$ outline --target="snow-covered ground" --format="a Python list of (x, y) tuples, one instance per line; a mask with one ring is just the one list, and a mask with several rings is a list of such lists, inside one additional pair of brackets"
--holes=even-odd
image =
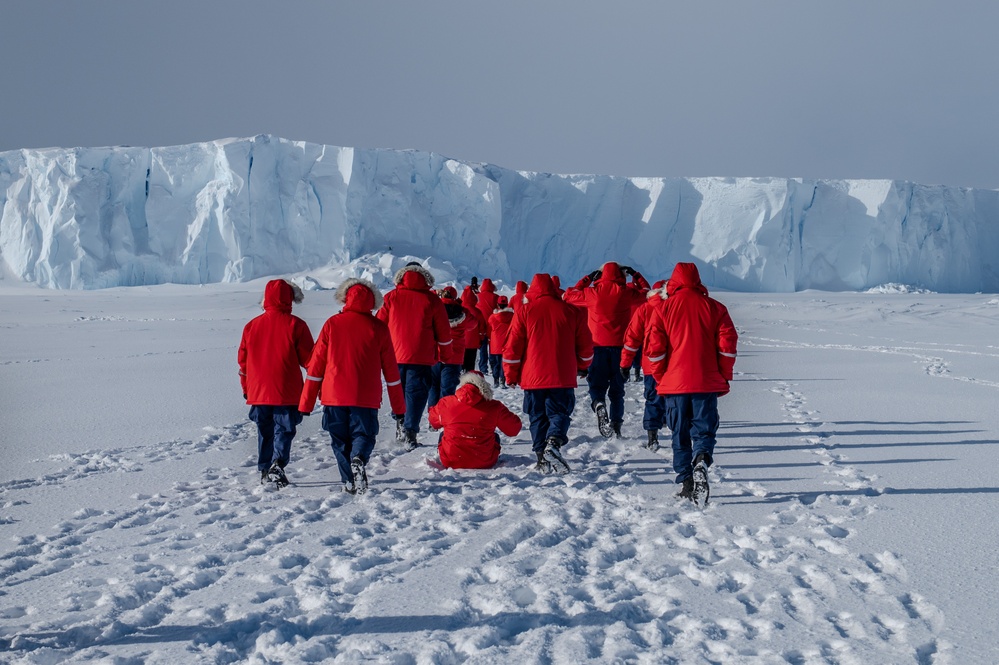
[[(293, 449), (289, 488), (275, 492), (257, 484), (254, 426), (247, 421), (236, 372), (236, 347), (243, 324), (257, 313), (263, 282), (59, 292), (8, 283), (0, 288), (0, 404), (4, 452), (0, 477), (0, 663), (581, 663), (999, 663), (995, 593), (999, 500), (999, 344), (996, 333), (999, 296), (941, 295), (888, 288), (882, 293), (713, 294), (728, 305), (741, 335), (736, 381), (724, 400), (711, 503), (703, 512), (674, 499), (668, 449), (655, 455), (641, 448), (640, 385), (629, 383), (624, 440), (607, 442), (598, 435), (582, 386), (567, 455), (573, 474), (548, 478), (534, 472), (526, 433), (506, 443), (499, 469), (455, 473), (435, 468), (432, 445), (407, 454), (392, 442), (388, 413), (369, 470), (372, 490), (360, 498), (342, 494), (319, 416), (305, 420)], [(332, 293), (314, 290), (296, 310), (316, 333), (334, 307)], [(520, 391), (508, 390), (499, 398), (519, 411)]]

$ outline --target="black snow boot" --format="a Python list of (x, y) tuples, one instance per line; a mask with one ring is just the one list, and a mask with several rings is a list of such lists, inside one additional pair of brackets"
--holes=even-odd
[(551, 471), (559, 475), (563, 475), (570, 472), (570, 468), (561, 454), (560, 449), (566, 441), (557, 436), (550, 436), (546, 441), (546, 446), (543, 454), (545, 459), (550, 465)]
[(404, 444), (406, 452), (414, 450), (420, 446), (420, 444), (417, 439), (417, 432), (408, 428), (404, 430)]
[(368, 485), (364, 463), (360, 457), (354, 457), (351, 462), (351, 470), (353, 478), (354, 488), (356, 494), (362, 494), (367, 491)]
[(550, 474), (552, 471), (551, 463), (545, 458), (545, 450), (535, 452), (537, 456), (537, 462), (535, 469), (544, 474)]
[(267, 474), (270, 481), (275, 483), (278, 488), (282, 488), (288, 486), (290, 483), (284, 471), (279, 464), (274, 463), (268, 471)]
[(678, 498), (693, 501), (694, 483), (692, 478), (688, 478), (683, 481), (680, 489), (675, 496)]
[(605, 404), (602, 402), (598, 402), (593, 405), (593, 409), (597, 417), (598, 428), (601, 435), (606, 438), (610, 438), (614, 433)]
[(265, 470), (261, 471), (260, 483), (262, 484), (266, 484), (270, 481), (269, 472), (268, 470)]
[(693, 493), (692, 500), (698, 507), (703, 508), (707, 505), (710, 494), (707, 469), (711, 462), (710, 456), (703, 454), (699, 454), (694, 458), (693, 475)]
[(403, 419), (396, 419), (396, 441), (399, 443), (406, 443), (406, 430)]
[(635, 368), (634, 377), (634, 381), (637, 382), (641, 382), (643, 379), (642, 375), (641, 370), (640, 368)]
[(654, 452), (658, 451), (660, 447), (657, 430), (647, 430), (648, 440), (646, 447), (650, 451)]
[(621, 421), (616, 421), (611, 423), (611, 425), (615, 438), (622, 438), (621, 429), (623, 422)]

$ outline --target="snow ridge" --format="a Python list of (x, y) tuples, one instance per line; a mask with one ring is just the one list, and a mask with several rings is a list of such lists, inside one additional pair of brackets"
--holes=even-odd
[(778, 178), (648, 178), (518, 172), (493, 165), (467, 163), (421, 151), (365, 150), (291, 141), (265, 135), (162, 148), (118, 147), (8, 151), (0, 154), (0, 268), (7, 277), (54, 289), (86, 289), (166, 283), (198, 284), (245, 281), (266, 276), (305, 272), (370, 256), (430, 256), (455, 266), (460, 278), (478, 274), (509, 281), (543, 270), (572, 279), (611, 259), (631, 264), (650, 277), (668, 275), (676, 261), (694, 261), (708, 285), (737, 291), (866, 290), (889, 282), (942, 292), (999, 292), (999, 191), (930, 186), (890, 180), (813, 180)]

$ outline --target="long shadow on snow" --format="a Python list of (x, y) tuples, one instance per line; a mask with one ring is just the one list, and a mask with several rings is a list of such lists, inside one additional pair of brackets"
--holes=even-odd
[(848, 490), (789, 492), (774, 493), (765, 497), (747, 497), (743, 495), (718, 495), (712, 494), (712, 500), (718, 503), (726, 503), (736, 505), (765, 504), (776, 504), (797, 501), (809, 506), (822, 496), (859, 496), (874, 497), (886, 495), (928, 495), (999, 494), (999, 487), (941, 488), (893, 488), (887, 487), (882, 490), (871, 488), (863, 488)]
[(726, 446), (719, 440), (719, 451), (729, 453), (767, 453), (798, 450), (813, 450), (817, 448), (822, 448), (827, 450), (889, 448), (920, 446), (947, 446), (970, 445), (999, 445), (999, 440), (960, 440), (958, 441), (938, 441), (891, 443), (867, 443), (841, 444), (824, 442), (820, 444), (814, 444), (804, 443), (800, 445), (760, 446), (744, 446), (730, 447)]

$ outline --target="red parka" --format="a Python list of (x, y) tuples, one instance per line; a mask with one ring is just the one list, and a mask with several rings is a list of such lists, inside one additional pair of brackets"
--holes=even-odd
[(657, 391), (660, 395), (703, 393), (727, 394), (732, 377), (737, 350), (737, 333), (725, 306), (708, 296), (708, 290), (701, 284), (696, 264), (678, 262), (666, 287), (669, 298), (653, 314), (644, 352), (651, 362), (652, 373), (658, 384)]
[(451, 345), (451, 331), (444, 306), (437, 294), (429, 290), (435, 281), (430, 272), (420, 265), (403, 267), (395, 276), (396, 288), (384, 295), (384, 303), (377, 313), (377, 318), (388, 324), (397, 360), (401, 364), (432, 365), (437, 362), (438, 346)]
[(430, 426), (435, 429), (444, 429), (438, 448), (441, 463), (447, 468), (462, 468), (477, 469), (494, 467), (501, 451), (496, 429), (511, 437), (517, 435), (523, 427), (520, 418), (499, 401), (492, 399), (492, 390), (478, 372), (466, 372), (461, 378), (455, 394), (443, 398), (428, 410)]
[(238, 353), (240, 380), (247, 403), (252, 405), (293, 406), (297, 404), (303, 388), (302, 368), (308, 364), (312, 352), (314, 341), (308, 326), (303, 320), (291, 314), (294, 300), (301, 301), (301, 291), (284, 280), (270, 280), (266, 285), (262, 304), (264, 313), (254, 318), (244, 327)]
[(577, 371), (588, 368), (593, 359), (593, 343), (584, 312), (562, 301), (558, 296), (549, 274), (536, 274), (527, 295), (528, 301), (515, 313), (509, 331), (503, 355), (504, 373), (508, 385), (520, 385), (525, 389), (575, 388), (577, 384)]
[(448, 314), (451, 333), (452, 344), (439, 347), (439, 361), (446, 364), (462, 364), (464, 357), (466, 332), (468, 328), (474, 328), (478, 325), (474, 319), (474, 315), (455, 298), (457, 292), (451, 287), (446, 287), (441, 299)]
[(489, 345), (490, 353), (494, 355), (502, 355), (506, 342), (508, 336), (508, 332), (514, 316), (514, 312), (512, 308), (506, 307), (496, 309), (489, 319), (490, 340)]
[(527, 296), (528, 284), (524, 281), (518, 281), (515, 286), (515, 294), (510, 299), (510, 305), (514, 311), (516, 313), (524, 303)]
[[(655, 309), (661, 307), (666, 298), (665, 281), (659, 281), (646, 293), (646, 301), (635, 310), (625, 334), (625, 338), (621, 358), (621, 368), (631, 368), (635, 354), (640, 352), (646, 344), (646, 339), (651, 329), (650, 321)], [(647, 355), (642, 354), (642, 373), (648, 376), (653, 376), (652, 369), (652, 364)]]
[(496, 308), (498, 296), (496, 292), (495, 286), (489, 277), (482, 280), (478, 293), (478, 308), (487, 322)]
[(474, 321), (474, 325), (470, 325), (466, 328), (465, 349), (478, 349), (481, 345), (482, 341), (488, 338), (488, 333), (487, 320), (478, 307), (478, 298), (469, 285), (463, 290), (461, 301), (464, 307), (471, 312)]
[(591, 280), (589, 275), (584, 276), (575, 286), (567, 289), (563, 297), (566, 302), (586, 308), (588, 316), (588, 323), (595, 346), (623, 346), (625, 332), (629, 323), (633, 309), (645, 302), (645, 293), (649, 288), (649, 284), (641, 274), (636, 271), (632, 279), (638, 284), (638, 288), (629, 287), (624, 274), (616, 262), (608, 262), (603, 265), (600, 277), (591, 288)]
[(299, 410), (307, 413), (312, 411), (321, 388), (320, 401), (325, 406), (380, 408), (382, 395), (382, 374), (386, 381), (392, 412), (398, 414), (405, 414), (405, 401), (400, 381), (398, 365), (387, 325), (372, 314), (372, 310), (381, 305), (382, 297), (372, 283), (350, 278), (337, 289), (336, 297), (343, 305), (342, 311), (326, 320), (319, 336), (309, 365), (305, 388), (300, 393)]

